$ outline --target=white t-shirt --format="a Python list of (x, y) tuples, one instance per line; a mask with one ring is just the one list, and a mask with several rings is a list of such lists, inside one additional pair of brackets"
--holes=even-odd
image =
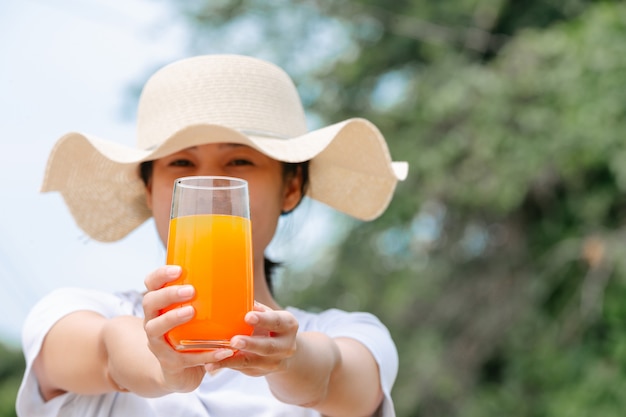
[[(65, 416), (96, 417), (128, 416), (147, 417), (183, 417), (291, 416), (320, 416), (317, 411), (279, 402), (271, 393), (264, 377), (248, 377), (239, 372), (228, 369), (222, 369), (214, 375), (207, 374), (198, 388), (190, 393), (175, 393), (156, 398), (146, 398), (130, 393), (115, 392), (91, 396), (66, 393), (45, 403), (41, 397), (32, 365), (40, 350), (44, 338), (49, 330), (59, 319), (72, 312), (83, 310), (94, 311), (107, 318), (123, 315), (144, 316), (141, 305), (142, 295), (137, 292), (110, 294), (97, 291), (72, 288), (66, 288), (52, 292), (37, 303), (26, 319), (22, 337), (23, 349), (26, 361), (26, 371), (17, 396), (16, 409), (19, 417), (42, 417)], [(299, 321), (299, 331), (315, 331), (324, 333), (332, 337), (349, 337), (358, 340), (371, 351), (379, 366), (382, 389), (385, 395), (380, 416), (394, 417), (395, 413), (390, 393), (397, 374), (398, 366), (397, 351), (386, 327), (373, 315), (366, 313), (351, 313), (334, 309), (315, 314), (292, 308), (287, 308)]]

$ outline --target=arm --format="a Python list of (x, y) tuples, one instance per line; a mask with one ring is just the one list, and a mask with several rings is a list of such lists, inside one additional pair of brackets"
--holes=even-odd
[[(207, 367), (210, 371), (222, 367), (229, 367), (254, 376), (265, 375), (273, 394), (283, 402), (313, 408), (328, 416), (359, 416), (372, 415), (383, 400), (377, 363), (368, 349), (356, 340), (348, 338), (331, 338), (321, 332), (297, 332), (298, 325), (294, 316), (285, 311), (274, 311), (262, 305), (258, 305), (255, 312), (248, 313), (246, 319), (249, 324), (255, 325), (255, 334), (251, 337), (237, 336), (230, 342), (233, 347), (240, 349), (239, 353), (233, 357)], [(263, 333), (271, 337), (260, 337)]]
[(368, 416), (373, 414), (381, 402), (383, 397), (377, 365), (370, 352), (360, 343), (353, 339), (345, 338), (332, 339), (320, 333), (302, 333), (297, 337), (298, 351), (287, 363), (285, 371), (268, 375), (267, 379), (274, 394), (283, 401), (315, 408), (323, 414), (330, 416)]
[[(144, 299), (145, 321), (140, 318), (129, 316), (120, 316), (108, 319), (93, 311), (76, 311), (66, 315), (55, 323), (47, 333), (39, 353), (33, 364), (33, 369), (38, 380), (43, 398), (48, 400), (67, 392), (88, 395), (93, 395), (116, 391), (130, 391), (146, 397), (160, 396), (172, 392), (186, 392), (195, 389), (200, 383), (205, 372), (204, 365), (233, 355), (230, 349), (190, 354), (181, 354), (171, 349), (163, 339), (163, 333), (168, 329), (189, 320), (193, 313), (186, 315), (178, 311), (172, 311), (160, 316), (158, 312), (164, 300), (185, 301), (193, 296), (193, 292), (179, 291), (181, 287), (173, 286), (161, 290), (150, 292)], [(161, 268), (150, 275), (155, 282), (164, 282), (171, 279), (167, 268)]]
[(106, 371), (104, 346), (99, 343), (99, 334), (103, 327), (105, 320), (102, 316), (94, 312), (86, 311), (77, 311), (62, 318), (50, 329), (45, 338), (40, 351), (33, 364), (33, 369), (37, 377), (42, 395), (45, 400), (49, 400), (68, 391), (72, 391), (82, 394), (93, 394), (115, 390), (114, 386), (108, 381)]
[(141, 395), (151, 396), (165, 393), (161, 388), (159, 363), (147, 348), (146, 338), (141, 319), (129, 316), (120, 316), (109, 320), (94, 311), (77, 311), (62, 318), (51, 328), (44, 341), (41, 351), (34, 363), (34, 367), (43, 397), (48, 400), (66, 392), (88, 395), (94, 395), (108, 392), (131, 390)]

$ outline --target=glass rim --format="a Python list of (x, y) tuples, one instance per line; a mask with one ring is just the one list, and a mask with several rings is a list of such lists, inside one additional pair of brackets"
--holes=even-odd
[[(174, 181), (176, 186), (191, 189), (205, 189), (209, 190), (226, 189), (236, 189), (247, 188), (248, 183), (245, 179), (226, 176), (187, 176), (178, 178)], [(215, 185), (210, 182), (215, 180), (229, 181), (229, 183), (224, 185)], [(202, 184), (197, 182), (207, 180), (208, 184)], [(193, 181), (199, 181), (194, 183)]]

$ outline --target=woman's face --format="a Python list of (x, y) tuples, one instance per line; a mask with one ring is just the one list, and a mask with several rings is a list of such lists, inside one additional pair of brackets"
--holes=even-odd
[(152, 175), (147, 187), (147, 204), (152, 209), (158, 233), (164, 245), (167, 241), (173, 184), (175, 180), (181, 177), (206, 175), (227, 176), (245, 179), (248, 183), (250, 198), (250, 207), (254, 256), (255, 265), (262, 265), (265, 249), (274, 235), (281, 212), (293, 209), (302, 197), (300, 189), (301, 181), (300, 175), (284, 179), (282, 164), (247, 146), (235, 144), (219, 143), (191, 147), (154, 161)]

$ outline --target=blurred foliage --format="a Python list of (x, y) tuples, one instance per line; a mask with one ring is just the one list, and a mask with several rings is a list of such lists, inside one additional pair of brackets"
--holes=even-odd
[(10, 348), (0, 343), (0, 417), (12, 417), (16, 416), (15, 405), (15, 401), (17, 393), (25, 368), (25, 363), (22, 353), (17, 349)]
[(375, 222), (355, 224), (341, 244), (332, 247), (321, 268), (286, 273), (278, 294), (283, 302), (312, 309), (334, 307), (372, 311), (388, 325), (400, 350), (400, 371), (393, 394), (399, 416), (618, 416), (626, 407), (624, 366), (626, 358), (626, 336), (623, 331), (626, 315), (625, 228), (626, 153), (622, 142), (626, 129), (626, 10), (622, 2), (551, 1), (362, 1), (255, 2), (226, 0), (218, 2), (176, 2), (175, 6), (193, 25), (193, 53), (240, 52), (271, 59), (287, 69), (296, 79), (313, 126), (364, 115), (379, 125), (388, 139), (393, 157), (411, 162), (410, 177), (400, 185), (388, 212)]

